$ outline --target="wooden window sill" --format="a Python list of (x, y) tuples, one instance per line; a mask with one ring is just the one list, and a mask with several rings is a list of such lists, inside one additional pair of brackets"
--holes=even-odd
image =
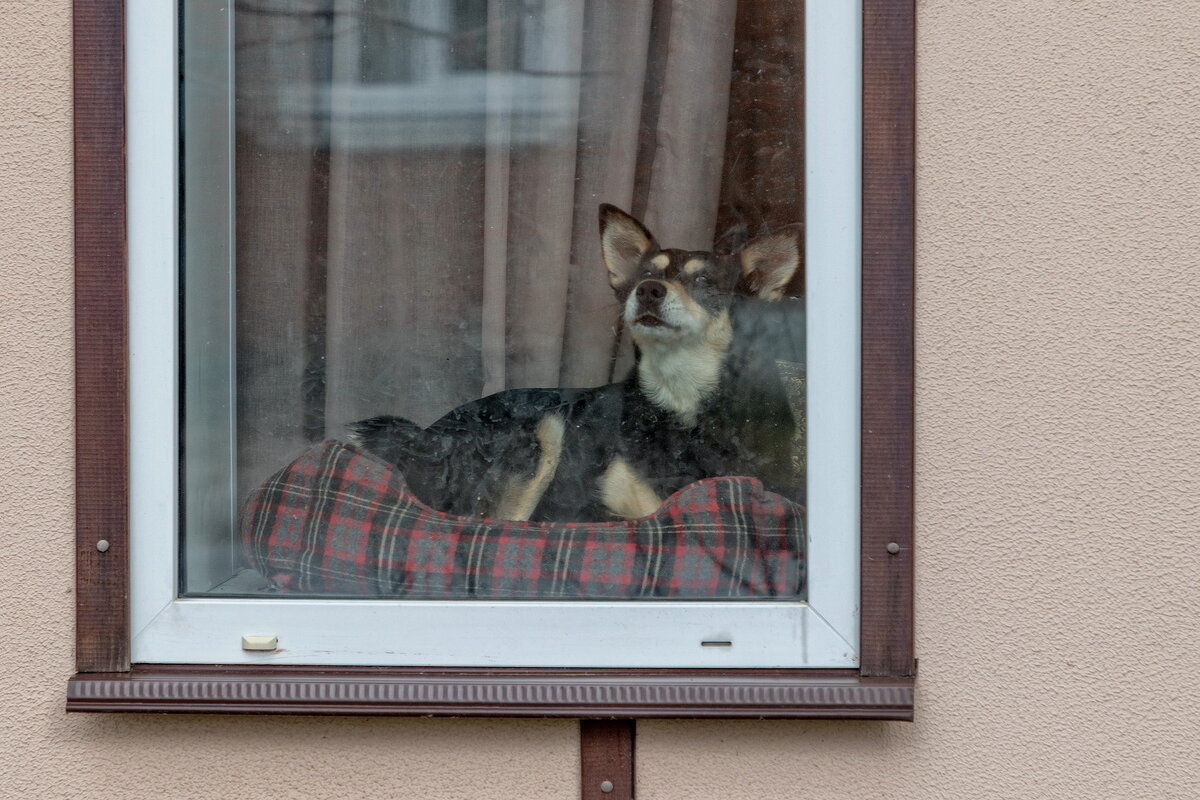
[(854, 670), (606, 670), (566, 669), (357, 668), (164, 665), (140, 664), (125, 673), (79, 673), (69, 680), (66, 711), (300, 714), (669, 718), (840, 718), (912, 721), (914, 701), (914, 678), (863, 678)]

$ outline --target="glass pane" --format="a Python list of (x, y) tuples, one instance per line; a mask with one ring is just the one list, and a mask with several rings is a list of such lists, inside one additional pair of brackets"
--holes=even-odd
[(229, 12), (209, 4), (183, 3), (183, 509), (180, 571), (183, 594), (481, 599), (803, 599), (805, 590), (803, 4), (778, 1), (585, 0), (242, 0)]

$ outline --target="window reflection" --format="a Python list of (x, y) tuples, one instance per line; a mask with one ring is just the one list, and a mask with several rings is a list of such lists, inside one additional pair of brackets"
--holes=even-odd
[[(803, 220), (802, 4), (787, 3), (541, 0), (243, 0), (236, 5), (233, 32), (235, 116), (236, 345), (236, 497), (246, 499), (274, 474), (323, 440), (348, 438), (345, 424), (388, 414), (425, 427), (457, 408), (495, 392), (531, 388), (581, 389), (617, 383), (633, 369), (634, 351), (620, 293), (614, 293), (597, 232), (598, 205), (613, 202), (635, 217), (666, 247), (727, 255)], [(797, 424), (786, 436), (793, 479), (803, 471), (803, 306), (802, 263), (779, 292), (769, 353)], [(192, 406), (208, 402), (200, 387), (188, 387)], [(349, 584), (304, 591), (350, 594)], [(187, 75), (184, 88), (204, 82), (205, 75)], [(203, 125), (204, 119), (188, 118), (184, 133)], [(205, 165), (186, 160), (184, 174)]]

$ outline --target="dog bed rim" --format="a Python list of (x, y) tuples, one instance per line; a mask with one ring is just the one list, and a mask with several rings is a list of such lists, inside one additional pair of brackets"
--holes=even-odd
[[(342, 448), (388, 469), (399, 481), (407, 501), (420, 510), (452, 522), (500, 525), (519, 525), (545, 529), (574, 528), (584, 526), (636, 527), (640, 523), (660, 517), (673, 504), (677, 504), (679, 496), (697, 487), (731, 481), (746, 482), (754, 498), (760, 502), (768, 495), (774, 495), (804, 514), (805, 508), (787, 497), (767, 490), (760, 479), (752, 476), (715, 476), (691, 482), (667, 496), (653, 513), (632, 519), (607, 521), (547, 521), (509, 520), (490, 517), (478, 517), (459, 515), (434, 509), (419, 498), (408, 483), (403, 471), (396, 466), (356, 445), (336, 439), (330, 438), (304, 452), (325, 450), (332, 446)], [(272, 477), (291, 468), (296, 459), (275, 473)], [(252, 492), (247, 501), (251, 500), (256, 492)]]

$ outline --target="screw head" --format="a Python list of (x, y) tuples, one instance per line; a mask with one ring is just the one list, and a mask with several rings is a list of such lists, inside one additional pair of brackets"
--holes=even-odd
[(102, 539), (96, 543), (96, 549), (100, 552), (108, 552), (110, 545), (108, 541)]
[(609, 780), (605, 780), (600, 784), (600, 788), (602, 792), (606, 793), (610, 793), (613, 791), (614, 787), (613, 783)]
[(886, 548), (889, 553), (894, 555), (900, 552), (900, 546), (895, 542), (891, 542), (887, 544)]

